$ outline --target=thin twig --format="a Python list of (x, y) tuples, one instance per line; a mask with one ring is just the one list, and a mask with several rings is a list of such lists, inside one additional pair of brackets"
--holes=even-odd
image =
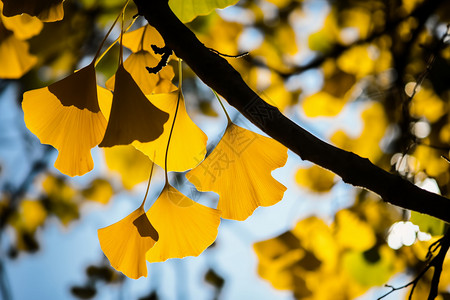
[(207, 48), (211, 51), (219, 55), (224, 57), (235, 58), (239, 58), (249, 55), (249, 52), (245, 52), (240, 54), (234, 55), (232, 55), (224, 54), (212, 48)]
[[(411, 291), (410, 291), (408, 299), (412, 299), (412, 297), (414, 290), (418, 283), (429, 269), (433, 267), (434, 269), (428, 300), (432, 300), (436, 298), (438, 294), (438, 287), (445, 257), (449, 249), (450, 245), (450, 229), (443, 237), (430, 245), (427, 253), (426, 258), (429, 261), (423, 270), (417, 275), (415, 279), (404, 285), (399, 287), (395, 287), (391, 285), (384, 285), (392, 289), (382, 296), (376, 299), (378, 300), (382, 299), (394, 292), (405, 288), (412, 285)], [(439, 248), (438, 254), (434, 258), (430, 259), (432, 256)]]

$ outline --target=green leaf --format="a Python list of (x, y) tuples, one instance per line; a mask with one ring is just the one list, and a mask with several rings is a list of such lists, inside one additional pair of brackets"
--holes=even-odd
[(190, 22), (196, 17), (200, 15), (206, 15), (215, 9), (218, 8), (222, 9), (228, 6), (236, 4), (239, 0), (169, 0), (169, 5), (172, 10), (179, 19), (184, 23)]
[(351, 277), (363, 287), (369, 287), (381, 285), (387, 282), (392, 275), (396, 272), (394, 261), (395, 257), (393, 250), (386, 246), (382, 246), (379, 248), (374, 248), (369, 251), (364, 252), (352, 251), (346, 252), (343, 256), (342, 266)]
[(445, 224), (443, 221), (425, 214), (417, 213), (419, 212), (412, 211), (411, 214), (410, 221), (415, 224), (419, 226), (420, 231), (429, 233), (430, 234), (434, 236), (444, 234), (444, 230)]

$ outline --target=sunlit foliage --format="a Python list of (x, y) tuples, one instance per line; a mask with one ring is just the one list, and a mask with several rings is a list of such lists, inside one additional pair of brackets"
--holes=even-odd
[[(220, 229), (221, 218), (241, 221), (257, 217), (258, 206), (274, 206), (297, 190), (298, 206), (308, 202), (307, 197), (314, 197), (317, 205), (282, 234), (268, 235), (253, 245), (259, 277), (275, 289), (288, 291), (297, 299), (352, 299), (371, 291), (379, 297), (395, 287), (382, 288), (400, 274), (407, 274), (411, 280), (420, 274), (429, 259), (427, 255), (448, 227), (443, 221), (415, 212), (408, 212), (385, 204), (364, 189), (343, 189), (340, 177), (316, 165), (299, 166), (292, 162), (280, 170), (288, 160), (287, 149), (275, 140), (253, 131), (230, 108), (227, 128), (216, 130), (222, 123), (221, 108), (215, 97), (172, 52), (158, 73), (148, 72), (163, 59), (164, 38), (139, 16), (133, 1), (129, 3), (120, 26), (121, 12), (126, 1), (0, 0), (0, 96), (10, 87), (16, 91), (26, 127), (15, 139), (24, 139), (20, 174), (8, 157), (0, 158), (0, 229), (11, 259), (40, 249), (40, 234), (53, 224), (49, 220), (55, 219), (66, 228), (72, 228), (87, 215), (84, 207), (113, 207), (121, 195), (129, 202), (139, 193), (153, 162), (161, 168), (153, 173), (153, 180), (164, 187), (150, 188), (148, 204), (125, 211), (98, 230), (99, 245), (106, 257), (100, 266), (88, 266), (86, 284), (73, 286), (70, 291), (78, 298), (94, 298), (101, 282), (121, 284), (124, 278), (118, 271), (133, 279), (148, 275), (146, 264), (199, 255), (216, 241), (221, 242)], [(450, 50), (446, 25), (450, 21), (449, 4), (439, 0), (367, 1), (213, 0), (187, 1), (169, 0), (169, 4), (175, 13), (211, 51), (216, 51), (237, 70), (252, 89), (298, 124), (341, 149), (355, 153), (421, 187), (448, 197), (450, 189), (449, 163), (450, 137)], [(427, 271), (414, 286), (413, 299), (427, 299), (433, 275)], [(216, 297), (229, 282), (210, 268), (204, 278), (216, 287)], [(450, 279), (446, 258), (438, 290), (440, 299), (447, 299)], [(156, 300), (159, 287), (152, 287), (148, 297)], [(325, 212), (322, 199), (329, 199), (328, 208)], [(9, 142), (1, 142), (0, 150), (8, 147)], [(232, 57), (247, 51), (248, 56)], [(110, 25), (115, 29), (105, 37)], [(224, 11), (214, 9), (234, 6)], [(191, 187), (195, 192), (185, 193)]]

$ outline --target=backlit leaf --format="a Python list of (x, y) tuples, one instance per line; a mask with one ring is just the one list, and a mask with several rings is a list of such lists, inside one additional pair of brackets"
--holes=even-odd
[(171, 186), (167, 184), (156, 201), (148, 211), (147, 216), (152, 223), (159, 234), (159, 239), (155, 246), (148, 251), (146, 257), (149, 262), (160, 262), (172, 258), (182, 258), (188, 256), (199, 256), (207, 247), (213, 243), (217, 235), (220, 222), (220, 211), (207, 207), (195, 202), (187, 197)]
[(93, 169), (93, 161), (89, 150), (99, 144), (105, 131), (106, 121), (99, 108), (97, 95), (94, 65), (90, 64), (86, 67), (60, 81), (46, 87), (26, 92), (22, 104), (26, 124), (29, 130), (35, 134), (43, 144), (49, 144), (58, 149), (59, 154), (54, 166), (63, 173), (72, 176), (85, 174)]
[(156, 107), (147, 99), (129, 73), (124, 68), (122, 64), (117, 69), (113, 99), (107, 127), (104, 137), (99, 146), (102, 147), (111, 147), (117, 145), (127, 145), (136, 140), (142, 142), (146, 142), (153, 141), (162, 134), (164, 125), (170, 116)]
[(373, 251), (376, 251), (377, 259), (370, 260), (367, 253), (352, 251), (345, 253), (343, 259), (343, 266), (348, 273), (362, 286), (369, 287), (385, 284), (394, 273), (397, 269), (395, 263), (395, 253), (386, 244)]
[(165, 46), (164, 40), (159, 33), (155, 28), (147, 24), (147, 25), (141, 27), (135, 30), (127, 32), (123, 35), (123, 46), (129, 49), (134, 53), (144, 50), (149, 52), (152, 54), (154, 53), (151, 45), (155, 45), (160, 48)]
[(124, 189), (132, 190), (136, 185), (145, 181), (148, 179), (149, 170), (151, 169), (151, 161), (148, 157), (131, 145), (125, 145), (123, 146), (117, 146), (109, 148), (103, 148), (105, 156), (106, 164), (109, 170), (119, 173)]
[(186, 174), (186, 178), (195, 185), (199, 191), (214, 191), (220, 195), (218, 208), (222, 213), (223, 218), (238, 220), (245, 220), (259, 206), (272, 206), (282, 199), (286, 187), (272, 177), (271, 172), (285, 164), (287, 159), (287, 149), (276, 141), (230, 123), (220, 141), (208, 157), (198, 166)]
[(107, 204), (113, 195), (114, 191), (109, 181), (106, 180), (101, 178), (96, 178), (91, 182), (89, 187), (88, 187), (82, 191), (83, 196), (92, 201), (95, 201), (103, 204)]
[(60, 20), (64, 17), (63, 4), (63, 0), (2, 0), (4, 5), (3, 14), (8, 17), (19, 15), (25, 13), (31, 16), (36, 16), (41, 20), (45, 22), (52, 22)]
[(436, 218), (432, 217), (428, 215), (419, 213), (420, 212), (411, 211), (411, 215), (410, 220), (414, 224), (419, 226), (420, 231), (428, 233), (434, 236), (439, 236), (445, 233), (445, 222)]
[(183, 95), (179, 90), (168, 94), (155, 94), (148, 97), (156, 107), (169, 114), (169, 120), (165, 123), (163, 134), (155, 140), (148, 143), (133, 142), (133, 146), (145, 154), (157, 164), (165, 169), (165, 155), (170, 131), (173, 121), (178, 99), (181, 96), (177, 115), (170, 143), (167, 162), (168, 162), (167, 171), (185, 171), (198, 165), (204, 158), (206, 154), (206, 149), (207, 137), (203, 132), (190, 118), (186, 111), (185, 102)]
[(213, 10), (217, 8), (224, 8), (228, 6), (233, 5), (239, 1), (237, 0), (169, 0), (170, 7), (180, 20), (185, 23), (191, 21), (196, 17), (200, 15), (207, 15)]
[(335, 175), (331, 172), (316, 165), (314, 165), (309, 168), (302, 168), (298, 170), (295, 176), (296, 181), (299, 185), (308, 189), (315, 192), (321, 193), (328, 192), (334, 186), (335, 182)]
[[(11, 17), (7, 17), (2, 14), (0, 16), (2, 23), (3, 21), (3, 26), (14, 33), (15, 37), (21, 40), (25, 40), (30, 38), (40, 33), (43, 27), (43, 23), (38, 18), (30, 16), (26, 14), (18, 15)], [(2, 8), (2, 4), (0, 1), (0, 11)]]
[(338, 243), (343, 248), (355, 249), (361, 251), (367, 250), (374, 246), (376, 241), (376, 237), (373, 230), (369, 224), (363, 221), (355, 214), (348, 210), (340, 210), (336, 215), (336, 220), (334, 224), (335, 236)]
[[(126, 71), (128, 71), (136, 83), (145, 95), (149, 95), (153, 93), (168, 93), (176, 90), (176, 86), (173, 85), (171, 81), (174, 76), (174, 72), (172, 66), (169, 65), (162, 68), (157, 74), (149, 73), (145, 67), (153, 67), (157, 65), (160, 59), (155, 58), (149, 51), (141, 50), (131, 54), (125, 61), (123, 65)], [(115, 75), (106, 82), (106, 87), (111, 90), (114, 90)]]
[(107, 227), (98, 230), (98, 236), (101, 247), (111, 264), (116, 270), (120, 271), (130, 278), (137, 279), (142, 276), (147, 276), (147, 270), (145, 256), (146, 252), (155, 244), (158, 239), (158, 234), (148, 219), (143, 207), (141, 206), (123, 219)]
[(37, 57), (29, 53), (29, 44), (25, 41), (20, 40), (16, 38), (17, 37), (4, 28), (2, 23), (0, 21), (0, 57), (3, 58), (0, 65), (0, 78), (9, 79), (17, 79), (21, 77), (31, 69), (37, 62)]

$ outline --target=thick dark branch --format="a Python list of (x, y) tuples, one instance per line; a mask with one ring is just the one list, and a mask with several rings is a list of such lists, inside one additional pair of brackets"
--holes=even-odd
[(287, 118), (276, 108), (263, 101), (243, 80), (240, 74), (224, 59), (204, 46), (188, 28), (178, 20), (169, 8), (167, 0), (134, 0), (138, 8), (140, 14), (145, 16), (148, 22), (158, 30), (164, 39), (167, 46), (173, 50), (177, 56), (186, 62), (202, 81), (221, 95), (255, 125), (304, 159), (312, 162), (332, 171), (338, 175), (347, 183), (370, 190), (381, 196), (383, 200), (404, 208), (432, 215), (450, 223), (450, 201), (446, 198), (419, 188), (413, 184), (374, 165), (370, 161), (355, 154), (335, 147), (317, 138)]

